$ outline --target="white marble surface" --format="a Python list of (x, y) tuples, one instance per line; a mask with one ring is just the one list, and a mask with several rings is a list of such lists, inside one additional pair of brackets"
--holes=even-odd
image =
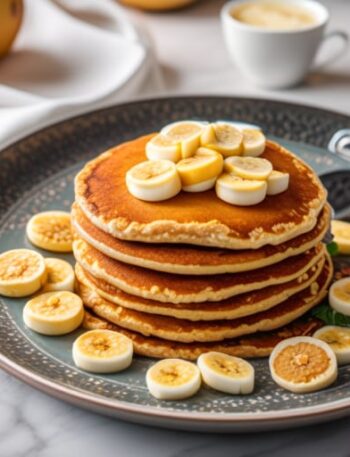
[[(155, 429), (124, 423), (99, 416), (71, 406), (47, 396), (16, 380), (0, 371), (0, 457), (68, 457), (80, 455), (84, 456), (149, 457), (202, 456), (269, 457), (314, 455), (318, 457), (346, 457), (350, 455), (349, 446), (350, 418), (330, 424), (281, 432), (246, 435), (204, 435)], [(218, 15), (222, 0), (202, 0), (197, 6), (185, 11), (169, 14), (157, 14), (147, 15), (136, 12), (129, 13), (143, 23), (153, 37), (164, 78), (164, 89), (157, 92), (177, 94), (188, 93), (245, 95), (292, 100), (350, 113), (350, 52), (325, 72), (311, 75), (305, 84), (289, 91), (269, 92), (259, 90), (249, 85), (229, 62), (222, 40)], [(350, 30), (350, 0), (326, 0), (332, 12), (331, 28), (341, 28)], [(156, 94), (148, 89), (144, 91), (144, 96)]]

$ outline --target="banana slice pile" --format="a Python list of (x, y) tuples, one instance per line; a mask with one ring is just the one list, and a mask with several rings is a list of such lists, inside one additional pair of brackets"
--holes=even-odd
[(291, 338), (284, 340), (276, 345), (270, 356), (269, 363), (271, 375), (275, 382), (285, 389), (297, 393), (314, 392), (330, 385), (336, 380), (338, 371), (337, 364), (337, 360), (334, 352), (330, 346), (324, 341), (317, 338), (304, 336)]
[(329, 345), (335, 353), (339, 365), (341, 365), (350, 363), (350, 328), (343, 327), (337, 326), (329, 325), (321, 328), (315, 332), (314, 337), (319, 339), (323, 341)]
[(347, 316), (350, 316), (350, 277), (346, 277), (338, 280), (334, 282), (330, 288), (329, 293), (329, 302), (332, 308), (336, 311)]
[(287, 190), (289, 183), (289, 174), (274, 170), (271, 163), (267, 160), (258, 157), (265, 151), (266, 139), (261, 130), (245, 128), (240, 129), (228, 122), (208, 123), (188, 120), (173, 123), (163, 128), (158, 135), (154, 136), (146, 145), (146, 155), (149, 160), (136, 165), (129, 170), (126, 175), (126, 182), (129, 192), (138, 199), (155, 202), (169, 199), (175, 196), (182, 190), (186, 192), (203, 192), (215, 187), (217, 196), (224, 201), (230, 204), (245, 206), (255, 205), (264, 200), (267, 195), (275, 195)]
[(73, 237), (71, 229), (71, 224), (70, 213), (62, 211), (46, 211), (34, 215), (29, 221), (26, 228), (27, 236), (30, 242), (35, 246), (45, 250), (56, 252), (72, 252), (72, 247)]

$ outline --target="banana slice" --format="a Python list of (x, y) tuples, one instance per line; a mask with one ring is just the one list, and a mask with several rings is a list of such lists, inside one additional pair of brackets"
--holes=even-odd
[(133, 353), (133, 346), (132, 341), (121, 333), (109, 330), (99, 329), (85, 332), (74, 341), (72, 353), (75, 364), (80, 368), (87, 371), (97, 373), (111, 373), (121, 371), (129, 367), (132, 361)]
[(337, 362), (335, 354), (328, 344), (316, 338), (303, 336), (286, 339), (277, 344), (270, 355), (269, 364), (272, 377), (276, 383), (287, 390), (298, 393), (316, 391), (326, 387), (335, 381), (337, 377)]
[(175, 163), (181, 160), (181, 147), (180, 143), (176, 140), (165, 135), (159, 134), (151, 139), (146, 145), (146, 155), (149, 160), (169, 160)]
[(231, 394), (251, 394), (254, 388), (254, 369), (252, 365), (243, 359), (218, 352), (208, 352), (200, 356), (197, 362), (204, 382), (210, 387), (219, 391)]
[(329, 325), (321, 328), (315, 332), (314, 337), (319, 339), (327, 343), (332, 349), (335, 353), (339, 365), (340, 364), (346, 364), (350, 363), (350, 328)]
[(267, 179), (267, 195), (276, 195), (281, 193), (287, 190), (289, 185), (289, 173), (279, 172), (280, 171), (273, 170)]
[(160, 133), (165, 136), (169, 139), (177, 142), (180, 144), (181, 156), (184, 159), (192, 156), (199, 147), (200, 145), (200, 138), (205, 124), (202, 122), (185, 120), (173, 123), (166, 126), (162, 129)]
[(63, 260), (55, 258), (45, 258), (45, 262), (47, 274), (47, 281), (44, 287), (44, 291), (67, 291), (74, 292), (75, 278), (74, 270), (71, 265), (67, 262)]
[(44, 258), (37, 252), (27, 249), (15, 249), (2, 253), (0, 256), (0, 295), (11, 297), (22, 297), (30, 295), (37, 291), (45, 284), (47, 276)]
[(348, 278), (343, 278), (338, 280), (333, 283), (329, 290), (329, 302), (332, 308), (338, 312), (350, 317), (350, 277), (346, 277)]
[(350, 223), (342, 221), (336, 220), (331, 220), (331, 231), (334, 236), (334, 240), (337, 244), (339, 249), (339, 253), (344, 254), (350, 254)]
[(225, 160), (224, 168), (227, 172), (232, 173), (240, 177), (245, 179), (258, 180), (266, 180), (269, 176), (273, 170), (273, 166), (268, 160), (260, 158), (254, 157), (230, 157)]
[(158, 399), (163, 400), (175, 400), (184, 399), (193, 396), (199, 389), (201, 385), (201, 376), (198, 367), (193, 363), (179, 359), (165, 359), (156, 363), (148, 369), (146, 376), (146, 384), (151, 394)]
[(138, 199), (152, 202), (170, 199), (179, 193), (181, 189), (181, 181), (174, 163), (168, 160), (159, 160), (157, 161), (148, 161), (142, 162), (129, 169), (126, 175), (126, 182), (129, 192)]
[(255, 205), (263, 201), (266, 197), (267, 185), (266, 181), (248, 180), (242, 178), (228, 173), (224, 173), (216, 180), (216, 193), (219, 198), (227, 203), (242, 206), (250, 206)]
[(71, 252), (73, 239), (71, 228), (71, 221), (69, 212), (59, 211), (46, 211), (34, 215), (29, 221), (26, 228), (27, 236), (32, 244), (38, 247), (49, 251), (58, 252)]
[(222, 172), (223, 166), (223, 159), (222, 155), (212, 150), (204, 148), (199, 148), (193, 157), (181, 160), (177, 165), (177, 169), (182, 183), (182, 189), (189, 192), (198, 192), (207, 190), (214, 186), (217, 176)]
[(214, 124), (210, 124), (204, 128), (203, 132), (201, 136), (201, 145), (207, 148), (216, 150), (226, 157), (240, 155), (243, 150), (243, 136), (242, 132), (228, 123), (218, 123)]
[(242, 129), (243, 137), (243, 156), (259, 157), (264, 151), (266, 144), (266, 139), (264, 135), (260, 130), (254, 129)]
[(33, 330), (41, 334), (48, 335), (63, 335), (71, 332), (80, 326), (84, 317), (84, 310), (81, 298), (77, 295), (67, 291), (59, 291), (55, 292), (48, 292), (37, 296), (27, 302), (23, 310), (23, 318), (26, 325)]

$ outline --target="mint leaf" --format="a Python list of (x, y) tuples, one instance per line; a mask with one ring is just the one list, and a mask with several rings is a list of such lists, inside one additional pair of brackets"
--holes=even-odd
[(333, 242), (327, 244), (327, 248), (328, 252), (331, 256), (336, 256), (338, 254), (339, 250), (339, 248), (337, 243), (333, 241)]
[(335, 325), (345, 327), (350, 327), (350, 316), (346, 316), (342, 314), (337, 312), (331, 308), (327, 302), (325, 302), (320, 305), (312, 310), (312, 315), (323, 321), (326, 325)]

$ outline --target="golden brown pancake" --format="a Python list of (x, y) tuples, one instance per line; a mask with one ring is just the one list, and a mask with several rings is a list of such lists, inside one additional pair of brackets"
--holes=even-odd
[(106, 329), (119, 332), (130, 338), (133, 342), (134, 349), (135, 353), (143, 356), (155, 358), (181, 358), (191, 360), (195, 360), (203, 353), (211, 351), (216, 351), (239, 357), (249, 358), (256, 357), (264, 357), (269, 355), (277, 344), (284, 339), (299, 336), (312, 336), (316, 330), (324, 325), (316, 318), (300, 319), (277, 330), (269, 332), (263, 332), (235, 339), (231, 339), (220, 342), (204, 343), (184, 343), (169, 341), (164, 339), (152, 337), (147, 337), (139, 333), (121, 327), (91, 313), (86, 310), (83, 324), (85, 328), (89, 330), (96, 329)]
[(110, 257), (125, 263), (168, 273), (206, 275), (212, 274), (233, 273), (261, 268), (278, 262), (306, 251), (317, 245), (323, 238), (329, 226), (330, 214), (330, 209), (327, 204), (320, 214), (316, 225), (312, 230), (293, 239), (276, 246), (266, 245), (259, 249), (229, 250), (199, 246), (169, 244), (168, 245), (160, 244), (154, 245), (147, 243), (126, 241), (118, 239), (100, 229), (91, 223), (78, 206), (74, 204), (72, 210), (72, 221), (74, 228), (79, 236), (98, 250)]
[(189, 303), (180, 303), (178, 304), (158, 302), (154, 300), (149, 300), (128, 294), (100, 279), (96, 279), (86, 271), (78, 263), (75, 269), (77, 278), (81, 283), (94, 290), (103, 298), (125, 308), (152, 314), (167, 316), (194, 321), (205, 320), (205, 321), (216, 320), (234, 319), (246, 316), (267, 310), (286, 300), (291, 296), (310, 286), (319, 275), (326, 259), (322, 258), (321, 260), (303, 275), (289, 282), (238, 295), (219, 302)]
[(317, 222), (317, 217), (326, 201), (326, 192), (315, 173), (302, 161), (284, 148), (268, 140), (262, 157), (271, 161), (275, 170), (290, 173), (290, 182), (288, 190), (278, 195), (268, 196), (260, 204), (248, 207), (242, 207), (228, 204), (218, 198), (213, 190), (197, 193), (180, 192), (176, 197), (162, 202), (145, 202), (134, 197), (128, 192), (125, 181), (126, 172), (134, 165), (145, 160), (145, 144), (154, 135), (149, 135), (114, 147), (87, 164), (76, 177), (75, 186), (76, 201), (92, 223), (104, 231), (118, 238), (155, 243), (186, 243), (235, 249), (255, 249), (268, 244), (277, 245), (296, 237), (313, 229)]
[(93, 276), (104, 280), (108, 283), (132, 295), (163, 302), (182, 303), (213, 301), (219, 301), (239, 294), (290, 281), (302, 275), (314, 265), (323, 255), (325, 249), (322, 243), (303, 254), (293, 257), (293, 262), (288, 259), (262, 269), (238, 273), (206, 276), (188, 275), (180, 275), (158, 272), (123, 263), (106, 256), (79, 238), (73, 244), (73, 252), (78, 263)]
[(152, 336), (168, 340), (188, 343), (193, 342), (210, 342), (223, 340), (263, 331), (270, 331), (286, 325), (304, 314), (322, 300), (327, 293), (327, 289), (333, 273), (332, 262), (327, 254), (326, 262), (318, 278), (306, 289), (294, 295), (284, 302), (268, 310), (249, 316), (232, 320), (205, 321), (195, 322), (163, 316), (143, 313), (121, 307), (99, 296), (96, 291), (79, 282), (79, 293), (86, 307), (91, 308), (95, 314), (119, 326), (142, 334), (146, 336)]

